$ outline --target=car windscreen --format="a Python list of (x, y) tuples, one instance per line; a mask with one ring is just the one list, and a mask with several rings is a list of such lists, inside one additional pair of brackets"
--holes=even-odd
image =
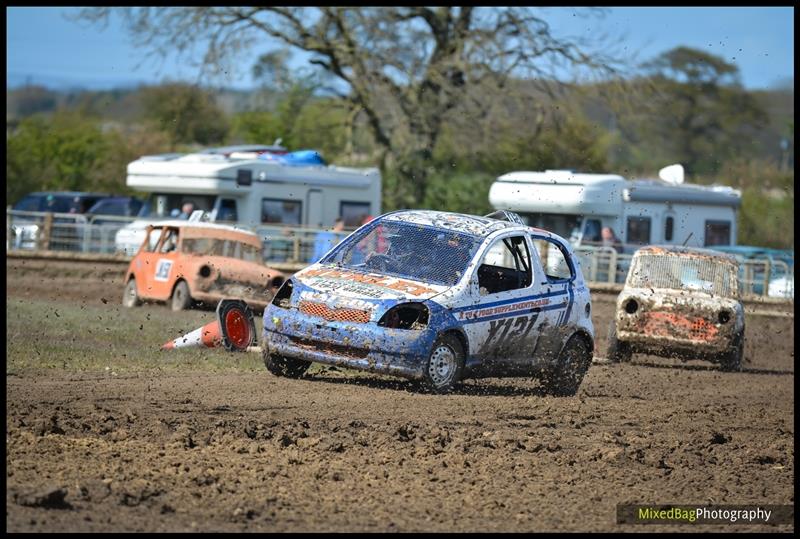
[(262, 262), (260, 249), (255, 246), (234, 240), (214, 238), (185, 238), (182, 243), (181, 252), (189, 254), (196, 254), (210, 256), (221, 256), (240, 259), (251, 262)]
[(326, 264), (335, 264), (345, 268), (378, 273), (425, 282), (449, 286), (456, 284), (464, 274), (480, 243), (480, 238), (466, 234), (438, 228), (399, 222), (384, 222), (358, 231), (345, 239), (340, 246), (319, 262)]
[(736, 297), (738, 292), (737, 269), (735, 265), (717, 258), (690, 256), (662, 255), (640, 255), (635, 258), (630, 270), (626, 285), (638, 288), (653, 288), (698, 291), (725, 297)]

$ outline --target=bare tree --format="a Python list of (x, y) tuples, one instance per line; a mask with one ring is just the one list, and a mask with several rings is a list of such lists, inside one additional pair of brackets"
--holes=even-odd
[[(340, 81), (340, 96), (350, 104), (353, 119), (362, 114), (381, 152), (381, 167), (394, 166), (403, 177), (394, 199), (408, 203), (423, 200), (426, 185), (427, 167), (448, 113), (477, 94), (469, 92), (471, 87), (493, 85), (497, 92), (503, 92), (510, 78), (531, 78), (552, 90), (554, 82), (564, 78), (567, 69), (580, 68), (585, 73), (612, 74), (619, 65), (607, 49), (589, 54), (581, 39), (556, 37), (538, 11), (530, 8), (428, 7), (419, 6), (370, 8), (304, 7), (89, 8), (81, 11), (79, 19), (105, 24), (113, 12), (121, 12), (137, 45), (155, 55), (190, 53), (196, 46), (206, 46), (202, 61), (205, 71), (231, 69), (224, 63), (232, 58), (242, 59), (242, 52), (269, 37), (283, 45), (311, 53), (310, 62)], [(474, 100), (471, 104), (477, 123), (491, 104)]]

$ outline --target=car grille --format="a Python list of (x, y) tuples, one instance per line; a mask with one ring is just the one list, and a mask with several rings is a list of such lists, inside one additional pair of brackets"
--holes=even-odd
[(717, 336), (719, 330), (715, 324), (700, 317), (688, 317), (672, 313), (655, 311), (647, 313), (644, 317), (642, 330), (647, 334), (654, 335), (671, 336), (703, 342), (713, 341)]
[(301, 301), (299, 305), (300, 312), (308, 315), (322, 318), (329, 321), (337, 321), (361, 323), (368, 323), (372, 314), (368, 311), (349, 308), (330, 308), (326, 305), (322, 303), (307, 301)]

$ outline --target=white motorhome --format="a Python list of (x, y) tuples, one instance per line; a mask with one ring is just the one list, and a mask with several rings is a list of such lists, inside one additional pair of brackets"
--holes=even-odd
[(629, 253), (637, 246), (656, 243), (706, 247), (718, 245), (735, 245), (737, 234), (737, 210), (741, 203), (741, 192), (726, 186), (704, 186), (683, 184), (682, 168), (674, 165), (661, 170), (662, 179), (645, 179), (627, 180), (620, 175), (575, 173), (567, 170), (548, 170), (544, 172), (513, 172), (499, 176), (490, 188), (489, 202), (495, 209), (515, 211), (531, 226), (541, 227), (569, 239), (574, 246), (600, 244), (602, 227), (610, 227)]
[(121, 229), (116, 236), (116, 248), (129, 254), (140, 247), (146, 225), (156, 220), (176, 217), (187, 202), (192, 203), (193, 209), (205, 211), (210, 221), (232, 222), (251, 227), (263, 225), (282, 225), (294, 227), (324, 228), (333, 225), (338, 216), (344, 217), (346, 227), (356, 227), (362, 224), (365, 217), (381, 213), (381, 177), (378, 168), (353, 168), (328, 165), (290, 165), (275, 159), (263, 159), (277, 153), (286, 153), (284, 148), (272, 146), (234, 146), (190, 154), (169, 154), (141, 157), (127, 166), (127, 186), (149, 194), (139, 214), (140, 219)]

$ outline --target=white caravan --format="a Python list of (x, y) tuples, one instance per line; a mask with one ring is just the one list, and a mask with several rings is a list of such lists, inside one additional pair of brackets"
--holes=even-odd
[(263, 225), (283, 225), (293, 227), (325, 228), (334, 224), (337, 217), (342, 216), (347, 227), (360, 227), (365, 217), (381, 214), (381, 177), (378, 168), (353, 168), (328, 165), (288, 165), (274, 159), (265, 159), (275, 152), (286, 153), (284, 148), (270, 146), (234, 146), (190, 154), (168, 154), (142, 157), (127, 166), (127, 186), (149, 194), (139, 214), (140, 219), (121, 229), (116, 236), (116, 249), (133, 255), (143, 240), (145, 227), (156, 220), (175, 218), (187, 202), (191, 202), (194, 210), (204, 210), (210, 221), (235, 223), (251, 227)]
[(632, 252), (640, 244), (673, 244), (697, 247), (711, 247), (717, 245), (735, 245), (737, 234), (737, 210), (741, 203), (741, 192), (726, 186), (706, 186), (682, 184), (683, 171), (679, 164), (660, 170), (661, 180), (647, 179), (627, 180), (616, 174), (585, 174), (564, 170), (548, 170), (544, 172), (513, 172), (499, 176), (490, 188), (489, 202), (495, 209), (515, 211), (531, 226), (543, 228), (569, 239), (574, 247), (601, 243), (601, 228), (610, 227), (625, 246), (625, 252)]

